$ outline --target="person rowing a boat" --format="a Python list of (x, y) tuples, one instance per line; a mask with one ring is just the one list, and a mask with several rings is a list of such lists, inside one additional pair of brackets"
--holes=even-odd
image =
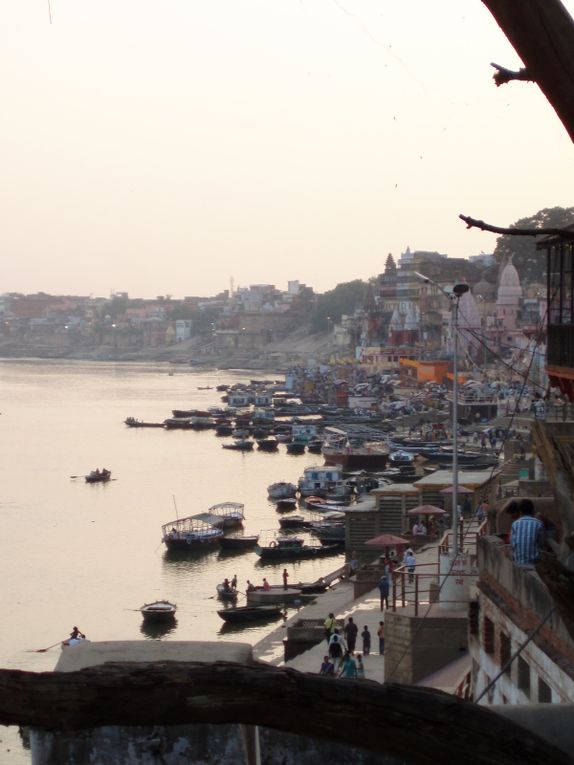
[(70, 647), (75, 646), (79, 644), (86, 639), (85, 634), (81, 632), (77, 626), (74, 626), (71, 633), (70, 632), (70, 637), (66, 640), (62, 641), (62, 647)]

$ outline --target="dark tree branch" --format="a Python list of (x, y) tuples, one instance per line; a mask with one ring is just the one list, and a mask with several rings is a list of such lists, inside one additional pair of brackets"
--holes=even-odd
[(136, 663), (110, 663), (76, 672), (56, 673), (34, 673), (15, 670), (0, 670), (0, 724), (18, 724), (51, 729), (79, 729), (110, 725), (171, 725), (195, 723), (228, 724), (232, 723), (253, 724), (307, 736), (317, 737), (403, 758), (416, 765), (460, 765), (462, 752), (465, 765), (561, 765), (572, 762), (569, 757), (527, 730), (485, 708), (433, 689), (376, 683), (371, 681), (336, 680), (262, 664), (166, 662), (162, 664)]
[(459, 218), (467, 224), (467, 228), (478, 228), (484, 231), (505, 235), (516, 236), (530, 236), (534, 237), (541, 236), (555, 236), (568, 241), (574, 241), (574, 230), (570, 230), (557, 228), (544, 228), (534, 229), (508, 228), (500, 227), (489, 224), (484, 221), (460, 214)]
[(574, 21), (560, 0), (481, 0), (491, 13), (524, 64), (529, 78), (536, 82), (554, 109), (568, 132), (570, 138), (574, 141)]
[(493, 76), (496, 85), (499, 86), (515, 80), (524, 81), (534, 81), (534, 77), (530, 73), (528, 69), (522, 68), (517, 71), (510, 70), (495, 63), (491, 63), (491, 66), (497, 70)]

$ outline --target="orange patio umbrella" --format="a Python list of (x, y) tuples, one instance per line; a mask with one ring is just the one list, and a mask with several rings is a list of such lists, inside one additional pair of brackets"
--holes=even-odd
[(431, 505), (422, 505), (411, 509), (407, 513), (408, 516), (426, 515), (430, 516), (433, 515), (443, 515), (447, 513), (444, 509)]
[(403, 538), (389, 533), (384, 533), (365, 542), (365, 545), (376, 547), (394, 547), (407, 546), (412, 543), (408, 540)]

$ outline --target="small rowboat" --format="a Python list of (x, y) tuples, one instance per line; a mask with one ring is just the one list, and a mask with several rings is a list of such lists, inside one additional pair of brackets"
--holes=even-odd
[(216, 585), (217, 594), (220, 599), (224, 601), (236, 601), (238, 594), (236, 591), (229, 588), (226, 588), (224, 584), (221, 583)]
[(174, 604), (166, 600), (162, 600), (146, 604), (143, 605), (139, 610), (143, 617), (144, 621), (158, 623), (172, 621), (175, 617), (177, 606)]
[(104, 468), (101, 472), (98, 468), (98, 470), (92, 470), (89, 474), (85, 475), (85, 480), (87, 483), (91, 483), (106, 482), (110, 480), (111, 476), (111, 471)]

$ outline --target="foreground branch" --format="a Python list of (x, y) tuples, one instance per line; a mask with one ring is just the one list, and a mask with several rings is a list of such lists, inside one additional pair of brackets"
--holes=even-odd
[(261, 664), (247, 666), (223, 661), (210, 664), (169, 662), (161, 664), (136, 663), (108, 664), (70, 673), (34, 673), (15, 670), (0, 670), (0, 724), (17, 724), (50, 729), (79, 729), (110, 725), (171, 725), (197, 723), (258, 725), (307, 736), (317, 737), (406, 759), (414, 765), (460, 765), (462, 752), (466, 765), (540, 765), (566, 765), (571, 759), (554, 747), (518, 725), (486, 709), (433, 689), (327, 678)]
[(492, 62), (491, 66), (496, 69), (493, 78), (497, 87), (512, 81), (534, 81), (534, 78), (528, 69), (522, 67), (519, 71), (514, 71)]
[(467, 224), (467, 228), (478, 228), (481, 230), (504, 235), (517, 236), (530, 236), (534, 237), (541, 236), (555, 236), (568, 241), (574, 241), (574, 230), (570, 230), (558, 228), (541, 228), (537, 229), (523, 228), (507, 228), (495, 226), (474, 218), (460, 214), (459, 218)]

